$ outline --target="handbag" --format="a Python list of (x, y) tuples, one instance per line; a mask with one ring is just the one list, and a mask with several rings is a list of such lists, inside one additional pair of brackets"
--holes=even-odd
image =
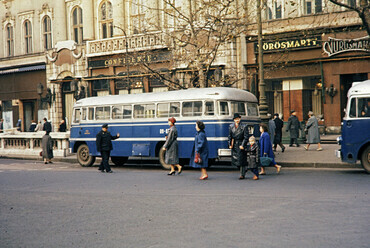
[(260, 157), (260, 162), (261, 166), (269, 166), (271, 163), (273, 159), (267, 156), (268, 155), (263, 155), (265, 156)]
[(41, 156), (42, 158), (43, 154), (42, 156), (42, 151), (40, 151), (39, 156)]
[(195, 152), (194, 162), (198, 164), (201, 164), (202, 162), (202, 160), (199, 153), (197, 152)]

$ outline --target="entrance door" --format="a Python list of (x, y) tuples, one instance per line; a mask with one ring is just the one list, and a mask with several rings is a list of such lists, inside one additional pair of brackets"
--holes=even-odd
[(64, 111), (63, 116), (64, 116), (66, 121), (67, 129), (70, 129), (71, 124), (72, 120), (72, 116), (73, 106), (75, 101), (73, 95), (73, 93), (67, 93), (65, 94), (64, 95)]
[(353, 82), (358, 82), (363, 81), (368, 79), (367, 74), (368, 73), (360, 73), (356, 74), (350, 74), (340, 75), (340, 85), (341, 89), (340, 90), (341, 110), (341, 119), (342, 121), (345, 113), (344, 111), (347, 105), (347, 95), (348, 91), (351, 87)]
[(34, 107), (35, 109), (35, 103), (33, 102), (23, 102), (24, 114), (24, 131), (28, 132), (31, 123), (35, 116)]

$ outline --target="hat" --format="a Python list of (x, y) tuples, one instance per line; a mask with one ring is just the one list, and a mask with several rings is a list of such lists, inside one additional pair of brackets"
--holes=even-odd
[(297, 111), (294, 110), (291, 110), (290, 112), (291, 114)]
[(240, 118), (241, 118), (240, 114), (236, 113), (234, 113), (234, 115), (233, 119)]
[(313, 116), (314, 114), (311, 110), (310, 112), (309, 110), (308, 115)]
[(177, 120), (173, 117), (171, 117), (167, 120), (173, 123), (173, 125), (176, 121)]
[(104, 124), (103, 123), (102, 128), (108, 128), (108, 124)]
[(279, 117), (279, 115), (280, 114), (276, 113), (273, 115)]

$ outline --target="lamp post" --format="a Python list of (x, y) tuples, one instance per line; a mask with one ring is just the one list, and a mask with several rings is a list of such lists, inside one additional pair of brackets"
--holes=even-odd
[(125, 56), (125, 60), (127, 72), (127, 78), (128, 90), (130, 94), (131, 81), (130, 83), (129, 70), (130, 72), (129, 68), (128, 53), (128, 46), (127, 35), (125, 31), (125, 30), (118, 26), (114, 25), (113, 27), (118, 29), (122, 31), (125, 37), (125, 47), (126, 51)]

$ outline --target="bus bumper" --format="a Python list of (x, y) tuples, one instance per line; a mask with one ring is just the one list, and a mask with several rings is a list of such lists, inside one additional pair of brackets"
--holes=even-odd
[(231, 157), (231, 149), (218, 149), (218, 156), (221, 157)]

